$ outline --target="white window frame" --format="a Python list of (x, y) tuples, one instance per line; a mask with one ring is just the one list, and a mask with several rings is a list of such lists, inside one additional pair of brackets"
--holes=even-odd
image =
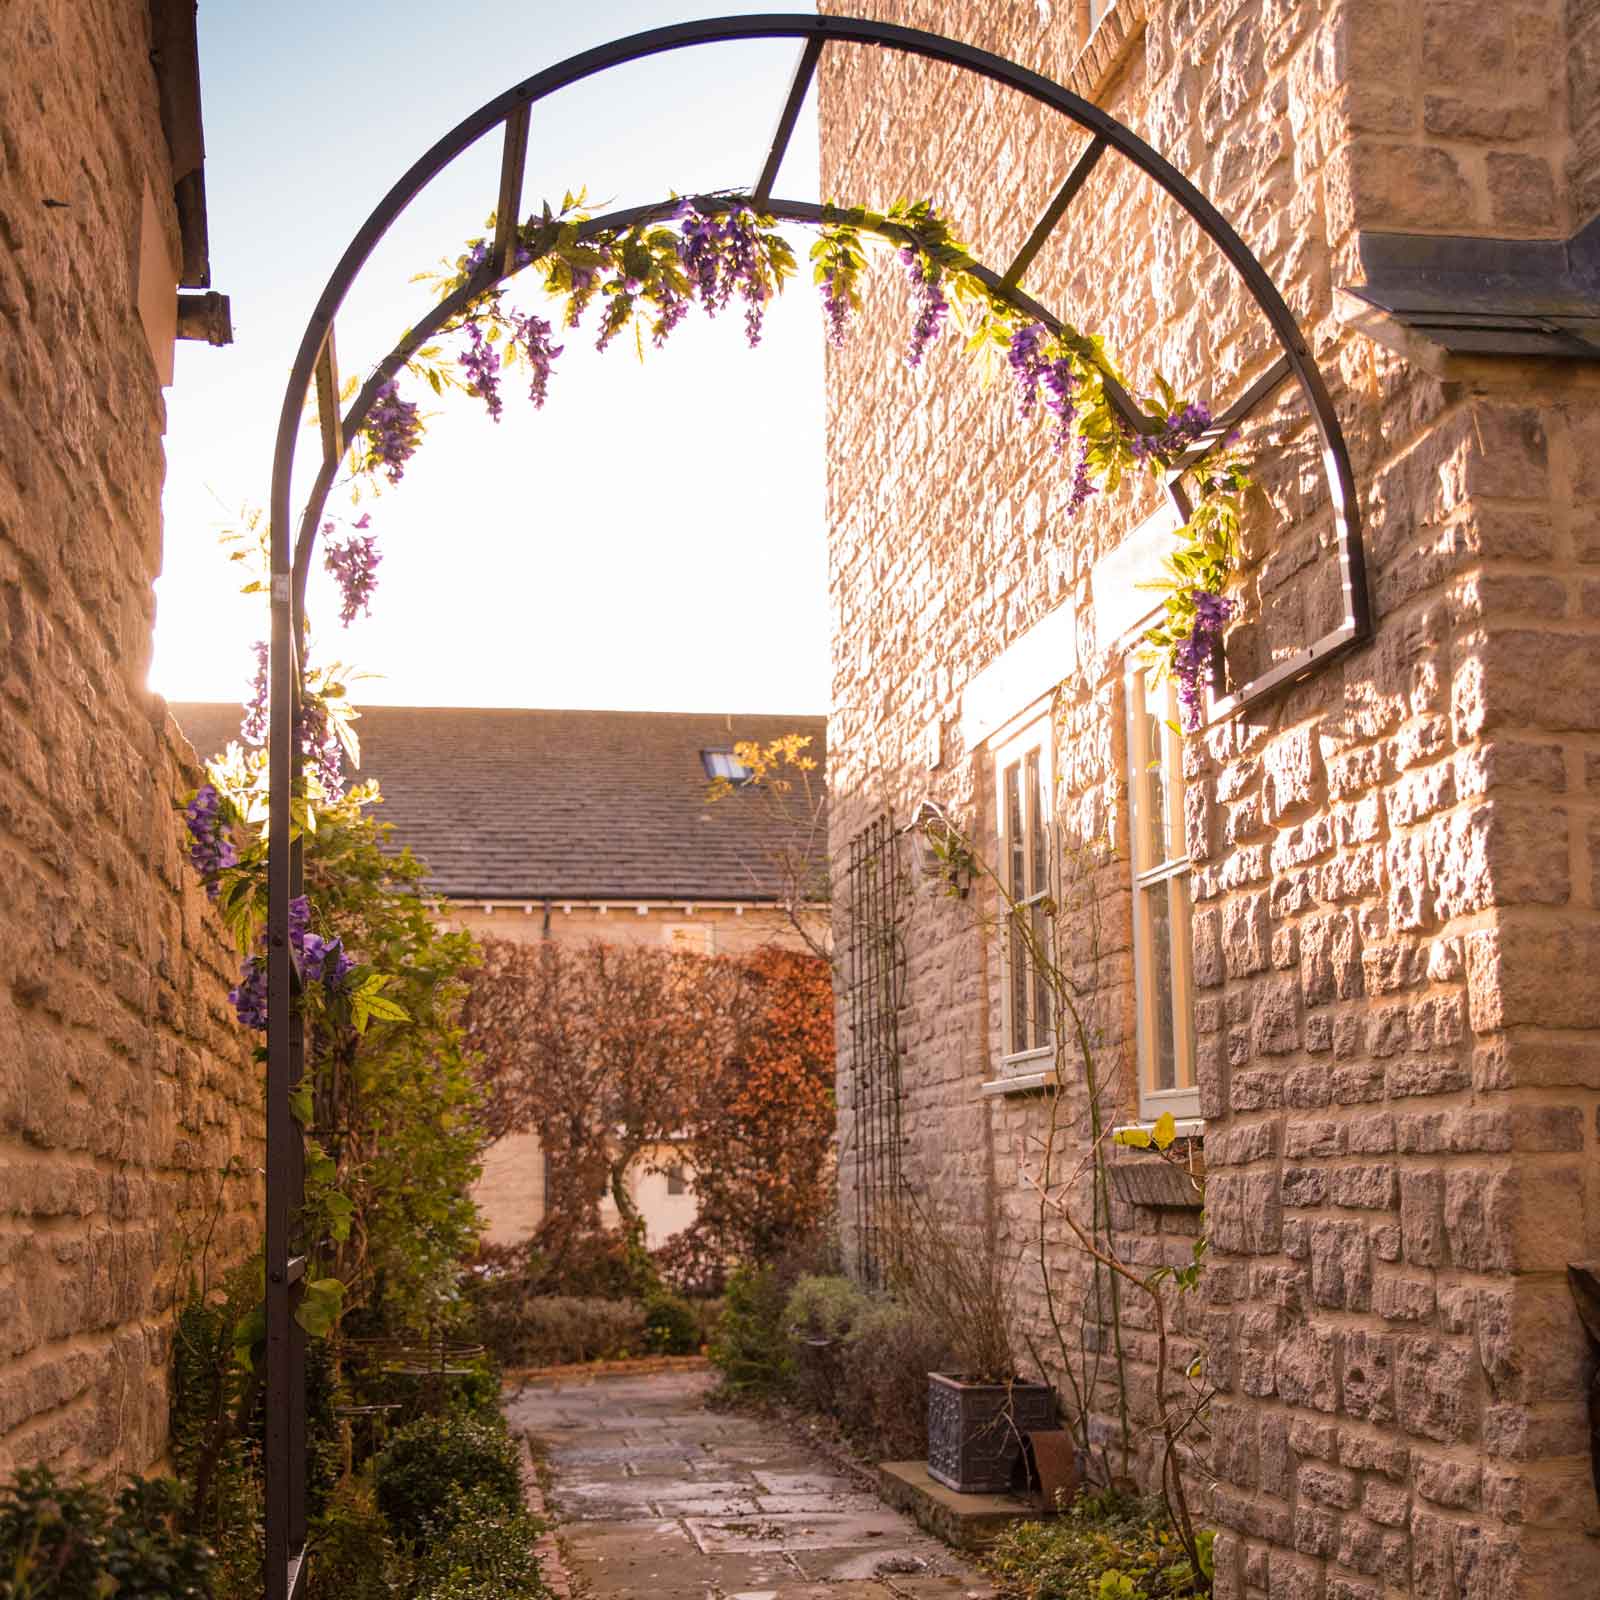
[[(1130, 658), (1126, 680), (1127, 736), (1138, 1078), (1138, 1115), (1149, 1122), (1168, 1112), (1179, 1120), (1198, 1118), (1190, 878), (1184, 819), (1183, 736), (1180, 732), (1176, 687), (1170, 676), (1158, 686), (1153, 685), (1154, 672), (1145, 664)], [(1156, 922), (1149, 909), (1158, 894), (1167, 905), (1168, 963), (1166, 992), (1170, 997), (1173, 1087), (1158, 1087), (1162, 1000)], [(1164, 851), (1158, 852), (1153, 836), (1153, 766), (1159, 760), (1165, 795)], [(1160, 706), (1149, 707), (1150, 696), (1160, 696)]]
[[(997, 877), (1016, 903), (1023, 906), (1038, 906), (1055, 888), (1053, 725), (1048, 702), (993, 748)], [(1030, 1042), (1017, 1049), (1015, 984), (1010, 913), (1002, 920), (1000, 934), (1001, 1007), (1001, 1072), (1007, 1078), (1044, 1071), (1053, 1060), (1055, 1052), (1054, 1018), (1035, 1029), (1031, 1015), (1026, 1024)], [(1014, 862), (1007, 778), (1013, 771), (1017, 773), (1022, 825), (1023, 894), (1017, 894), (1013, 876)], [(1045, 946), (1053, 954), (1053, 925), (1043, 911)], [(1036, 762), (1037, 782), (1030, 794), (1027, 784), (1030, 756)], [(1041, 992), (1036, 974), (1030, 998), (1036, 1002)]]

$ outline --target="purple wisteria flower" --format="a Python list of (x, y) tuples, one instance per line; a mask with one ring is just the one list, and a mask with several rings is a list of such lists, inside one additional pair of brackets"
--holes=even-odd
[(898, 253), (917, 296), (917, 310), (906, 355), (906, 364), (914, 369), (920, 366), (927, 348), (939, 335), (950, 306), (943, 290), (942, 273), (938, 264), (919, 249), (907, 244)]
[(1074, 471), (1073, 485), (1067, 508), (1067, 515), (1076, 515), (1092, 495), (1098, 491), (1090, 473), (1088, 440), (1081, 439)]
[(1176, 646), (1173, 659), (1173, 669), (1178, 679), (1181, 713), (1185, 728), (1191, 730), (1199, 725), (1203, 712), (1202, 680), (1208, 672), (1224, 628), (1234, 612), (1235, 604), (1230, 598), (1194, 588), (1191, 592), (1195, 613), (1191, 633)]
[(257, 641), (253, 647), (256, 658), (256, 669), (250, 698), (244, 703), (240, 731), (241, 737), (246, 744), (258, 747), (265, 744), (268, 735), (269, 647), (266, 641)]
[(327, 798), (336, 801), (344, 795), (344, 778), (342, 748), (325, 706), (314, 700), (308, 700), (304, 705), (297, 720), (303, 756), (320, 779)]
[(385, 468), (391, 483), (398, 483), (403, 476), (405, 464), (416, 451), (422, 435), (422, 426), (418, 406), (400, 397), (395, 380), (389, 380), (379, 390), (363, 427), (374, 461)]
[(702, 213), (692, 199), (684, 199), (675, 213), (679, 226), (678, 252), (684, 268), (705, 311), (713, 315), (724, 306), (733, 286), (725, 278), (723, 268), (724, 218), (714, 213)]
[(217, 874), (237, 863), (237, 853), (220, 813), (221, 797), (214, 784), (206, 783), (198, 789), (185, 810), (185, 819), (191, 839), (189, 857), (191, 865), (204, 880), (208, 897), (215, 900), (218, 894)]
[[(310, 906), (306, 896), (300, 896), (289, 902), (289, 941), (298, 962), (302, 983), (321, 982), (333, 993), (342, 990), (355, 961), (344, 951), (340, 937), (328, 939), (310, 931)], [(268, 1018), (268, 971), (265, 953), (256, 953), (245, 958), (238, 984), (228, 993), (241, 1025), (264, 1031)], [(263, 931), (257, 947), (264, 949), (266, 935)]]
[(228, 997), (241, 1024), (248, 1028), (265, 1030), (268, 1022), (268, 987), (267, 966), (264, 956), (252, 955), (245, 959), (237, 985), (230, 991)]
[(652, 342), (658, 348), (662, 347), (670, 335), (688, 313), (691, 302), (688, 296), (677, 293), (663, 282), (659, 286), (658, 313), (652, 328)]
[(459, 358), (459, 365), (468, 376), (468, 390), (483, 399), (492, 420), (498, 422), (503, 414), (503, 401), (500, 390), (501, 355), (488, 340), (478, 322), (474, 320), (466, 323), (467, 347)]
[(549, 379), (554, 360), (562, 354), (564, 347), (552, 344), (553, 329), (549, 321), (534, 314), (523, 316), (512, 313), (512, 341), (520, 348), (531, 369), (530, 398), (535, 409), (541, 409), (547, 400)]
[(745, 303), (746, 338), (752, 349), (759, 344), (765, 310), (773, 290), (762, 267), (760, 234), (754, 213), (747, 205), (733, 204), (722, 210), (702, 209), (696, 201), (686, 198), (677, 209), (679, 259), (704, 310), (714, 317), (737, 297)]
[[(370, 615), (370, 600), (376, 586), (376, 570), (381, 560), (374, 535), (354, 532), (347, 540), (333, 542), (330, 537), (336, 525), (330, 520), (322, 525), (325, 541), (324, 567), (335, 579), (341, 591), (340, 622), (348, 627), (357, 615)], [(370, 514), (365, 514), (353, 525), (356, 530), (366, 530), (370, 524)]]
[(842, 348), (846, 341), (851, 313), (851, 308), (842, 274), (830, 269), (825, 274), (819, 286), (827, 325), (826, 332), (829, 343), (836, 348)]
[(1046, 353), (1046, 332), (1038, 323), (1029, 323), (1013, 332), (1007, 354), (1017, 388), (1019, 416), (1030, 419), (1036, 411), (1042, 384), (1046, 411), (1055, 419), (1052, 442), (1054, 452), (1059, 455), (1064, 451), (1070, 439), (1076, 410), (1073, 394), (1077, 382), (1068, 356)]
[(1171, 458), (1191, 446), (1211, 424), (1212, 419), (1207, 405), (1199, 401), (1186, 404), (1182, 410), (1167, 417), (1164, 426), (1156, 433), (1134, 435), (1131, 441), (1132, 452), (1137, 459), (1145, 460), (1154, 455)]

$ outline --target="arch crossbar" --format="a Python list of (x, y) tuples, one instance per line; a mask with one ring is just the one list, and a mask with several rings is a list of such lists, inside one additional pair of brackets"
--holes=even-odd
[[(269, 848), (266, 1264), (267, 1387), (265, 1592), (269, 1600), (289, 1600), (301, 1587), (305, 1533), (303, 1334), (294, 1320), (307, 1260), (295, 1233), (303, 1192), (303, 1150), (289, 1100), (303, 1070), (304, 1038), (294, 1002), (300, 982), (289, 938), (288, 904), (304, 890), (301, 850), (291, 828), (289, 799), (302, 784), (296, 724), (300, 700), (305, 588), (318, 526), (346, 447), (363, 426), (379, 390), (423, 344), (478, 296), (513, 275), (532, 107), (554, 92), (629, 62), (700, 45), (791, 38), (803, 45), (770, 145), (749, 192), (719, 197), (722, 203), (749, 202), (774, 218), (815, 223), (844, 215), (830, 207), (771, 193), (824, 50), (868, 46), (940, 62), (1003, 85), (1073, 121), (1091, 137), (1014, 259), (998, 271), (981, 265), (976, 274), (995, 292), (1055, 330), (1061, 321), (1021, 288), (1028, 270), (1103, 157), (1114, 152), (1146, 174), (1192, 218), (1236, 272), (1277, 339), (1279, 357), (1229, 406), (1189, 453), (1171, 463), (1166, 487), (1182, 519), (1190, 510), (1178, 477), (1205, 457), (1288, 380), (1296, 382), (1319, 434), (1344, 598), (1340, 625), (1247, 683), (1226, 686), (1219, 671), (1209, 706), (1212, 719), (1228, 716), (1369, 638), (1371, 625), (1352, 469), (1335, 408), (1300, 329), (1267, 272), (1218, 209), (1166, 159), (1104, 110), (1036, 72), (966, 43), (912, 28), (850, 17), (773, 14), (709, 19), (647, 31), (587, 50), (522, 80), (466, 117), (422, 155), (389, 190), (348, 245), (310, 315), (286, 388), (277, 433), (270, 499), (271, 631), (269, 685)], [(434, 178), (495, 128), (503, 135), (495, 240), (475, 280), (442, 302), (379, 363), (346, 411), (340, 413), (334, 320), (377, 243)], [(291, 516), (291, 484), (301, 417), (311, 392), (317, 397), (322, 453), (297, 529)], [(595, 218), (584, 231), (617, 229), (673, 210), (676, 198)], [(1108, 381), (1108, 398), (1131, 430), (1148, 431), (1152, 425), (1125, 394)]]

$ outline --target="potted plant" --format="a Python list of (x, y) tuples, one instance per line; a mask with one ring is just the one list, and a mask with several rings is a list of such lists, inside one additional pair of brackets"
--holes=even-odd
[(955, 1358), (949, 1370), (929, 1372), (928, 1425), (928, 1472), (934, 1480), (960, 1493), (999, 1493), (1011, 1488), (1022, 1460), (1024, 1435), (1057, 1426), (1054, 1388), (1019, 1374), (1011, 1333), (1014, 1313), (1013, 1280), (1017, 1262), (976, 1232), (960, 1234), (910, 1202), (904, 1226), (899, 1231), (893, 1277), (896, 1295), (945, 1339)]

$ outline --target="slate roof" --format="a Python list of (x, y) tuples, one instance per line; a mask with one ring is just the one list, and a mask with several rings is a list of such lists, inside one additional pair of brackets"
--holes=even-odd
[[(362, 749), (362, 777), (376, 777), (385, 799), (379, 814), (430, 868), (432, 887), (444, 896), (468, 900), (612, 899), (757, 901), (773, 899), (782, 889), (773, 854), (797, 843), (796, 831), (760, 793), (742, 792), (710, 804), (701, 750), (730, 748), (738, 740), (770, 741), (793, 731), (809, 737), (821, 778), (826, 719), (812, 716), (698, 714), (376, 706), (364, 709), (356, 726)], [(174, 702), (169, 709), (202, 758), (217, 754), (238, 735), (238, 706)], [(817, 830), (819, 857), (826, 827)]]

